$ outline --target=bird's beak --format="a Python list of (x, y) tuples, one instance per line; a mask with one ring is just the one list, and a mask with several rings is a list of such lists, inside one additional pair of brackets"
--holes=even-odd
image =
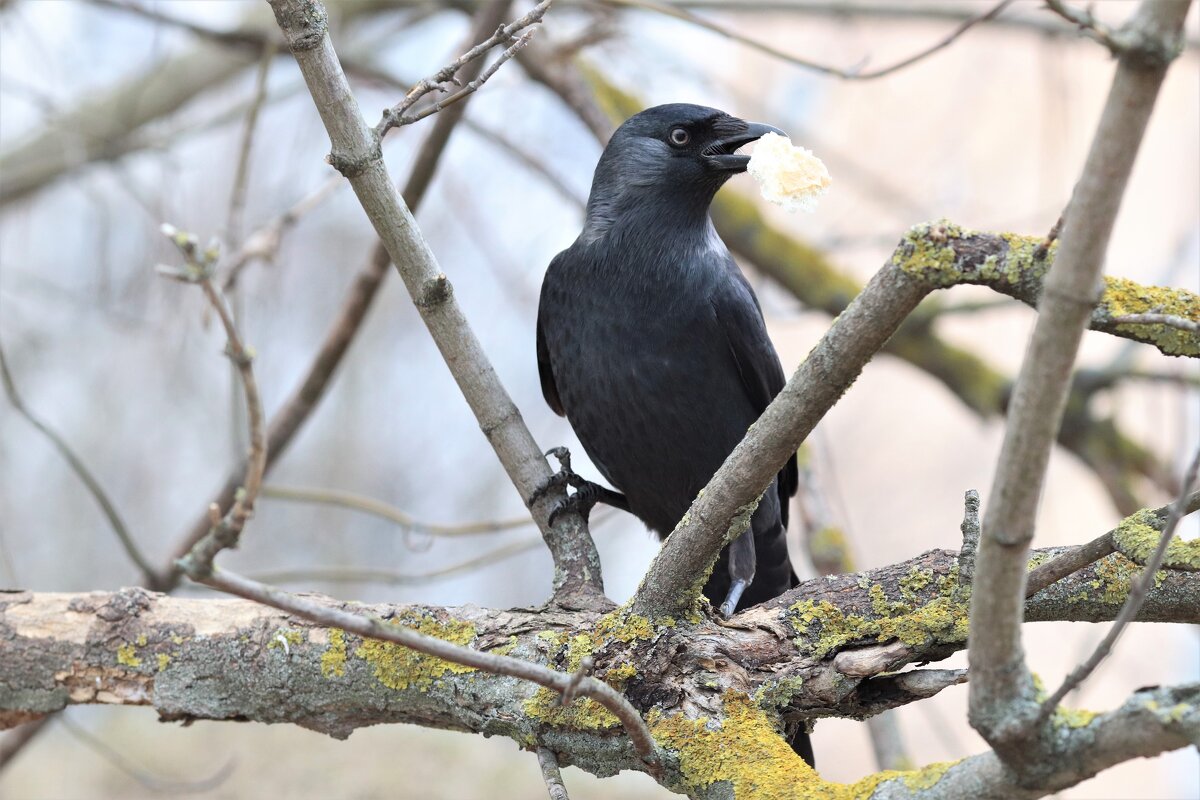
[(742, 130), (719, 140), (706, 148), (703, 154), (710, 165), (717, 170), (735, 173), (745, 172), (750, 159), (748, 155), (737, 154), (735, 151), (742, 146), (754, 141), (769, 133), (774, 133), (784, 136), (788, 135), (781, 130), (765, 123), (747, 122)]

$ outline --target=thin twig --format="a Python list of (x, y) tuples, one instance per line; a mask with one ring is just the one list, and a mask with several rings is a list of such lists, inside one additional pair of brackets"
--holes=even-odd
[(1093, 40), (1102, 44), (1114, 55), (1122, 51), (1123, 47), (1117, 40), (1116, 32), (1095, 17), (1090, 7), (1085, 10), (1077, 9), (1060, 0), (1044, 0), (1046, 7), (1060, 17), (1076, 26), (1077, 30)]
[(414, 629), (321, 604), (306, 596), (295, 595), (218, 568), (213, 568), (210, 574), (199, 572), (188, 575), (198, 582), (219, 590), (281, 610), (331, 628), (337, 628), (364, 637), (396, 643), (425, 654), (494, 674), (510, 676), (530, 681), (560, 693), (573, 689), (580, 696), (591, 698), (612, 713), (620, 721), (636, 751), (653, 775), (658, 773), (660, 760), (656, 744), (640, 714), (623, 695), (601, 680), (551, 670), (541, 665), (491, 652), (480, 651), (422, 634)]
[(97, 479), (61, 435), (35, 415), (25, 404), (19, 394), (2, 347), (0, 345), (0, 374), (8, 400), (18, 413), (32, 426), (50, 441), (98, 504), (108, 523), (120, 542), (126, 554), (142, 573), (145, 581), (154, 581), (156, 573), (148, 558), (143, 554), (114, 504)]
[(209, 529), (184, 558), (189, 574), (201, 574), (212, 569), (213, 558), (223, 549), (236, 546), (244, 526), (253, 513), (267, 464), (267, 442), (264, 430), (262, 403), (252, 365), (253, 353), (243, 342), (223, 296), (212, 281), (219, 251), (215, 244), (204, 250), (200, 250), (195, 237), (163, 224), (163, 232), (179, 249), (186, 262), (183, 272), (160, 267), (159, 271), (181, 280), (199, 285), (223, 326), (227, 341), (226, 352), (238, 370), (244, 392), (250, 445), (245, 479), (235, 494), (235, 500), (229, 511), (222, 516), (218, 503), (212, 502)]
[(1147, 562), (1141, 575), (1132, 582), (1129, 594), (1116, 620), (1088, 659), (1074, 669), (1057, 689), (1042, 704), (1038, 712), (1036, 724), (1040, 725), (1051, 715), (1065, 696), (1081, 684), (1111, 652), (1117, 641), (1129, 623), (1135, 619), (1156, 579), (1156, 573), (1161, 565), (1179, 522), (1184, 516), (1192, 486), (1196, 483), (1197, 475), (1200, 470), (1200, 449), (1198, 449), (1184, 477), (1182, 490), (1171, 506), (1156, 549)]
[(326, 582), (331, 583), (368, 583), (397, 586), (408, 586), (429, 584), (457, 575), (471, 572), (523, 553), (536, 549), (542, 545), (541, 538), (535, 538), (498, 548), (480, 556), (440, 569), (418, 574), (406, 574), (385, 570), (349, 567), (344, 568), (336, 567), (288, 569), (262, 573), (251, 576), (254, 580), (272, 584)]
[(1178, 316), (1160, 313), (1142, 313), (1125, 315), (1114, 317), (1112, 321), (1117, 324), (1160, 324), (1192, 332), (1200, 332), (1200, 321), (1193, 320)]
[(260, 60), (256, 77), (254, 94), (246, 113), (238, 153), (238, 157), (228, 209), (225, 233), (226, 248), (230, 251), (235, 251), (242, 246), (242, 222), (248, 185), (250, 156), (260, 113), (268, 97), (268, 78), (271, 64), (277, 51), (276, 44), (272, 41), (265, 45)]
[(870, 80), (886, 76), (918, 62), (948, 46), (974, 26), (989, 21), (999, 15), (1014, 0), (1003, 0), (986, 12), (964, 21), (948, 35), (931, 46), (886, 67), (865, 72), (857, 68), (845, 69), (822, 64), (790, 54), (763, 42), (740, 34), (677, 6), (651, 0), (603, 0), (610, 5), (644, 9), (681, 20), (752, 48), (770, 56), (809, 70), (847, 80)]
[[(411, 124), (433, 114), (473, 93), (491, 78), (503, 63), (509, 60), (527, 44), (533, 30), (524, 30), (539, 23), (554, 0), (542, 0), (530, 12), (506, 25), (500, 26), (492, 36), (473, 47), (432, 75), (419, 81), (398, 104), (386, 110), (373, 131), (381, 139), (394, 127)], [(462, 85), (456, 75), (462, 67), (485, 56), (492, 48), (501, 44), (509, 45), (497, 60), (459, 90), (415, 113), (407, 113), (423, 96), (435, 91), (444, 91), (447, 84)]]
[(547, 789), (550, 800), (570, 800), (563, 780), (557, 758), (554, 752), (545, 746), (538, 746), (537, 751), (537, 757)]
[(1097, 561), (1115, 552), (1111, 531), (1085, 544), (1075, 548), (1055, 558), (1040, 565), (1030, 572), (1027, 578), (1025, 595), (1028, 599), (1043, 589)]

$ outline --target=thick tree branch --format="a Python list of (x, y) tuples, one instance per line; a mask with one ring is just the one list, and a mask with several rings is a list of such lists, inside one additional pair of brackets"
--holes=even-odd
[(1053, 747), (1026, 729), (1039, 709), (1020, 640), (1027, 553), (1033, 535), (1036, 510), (1049, 457), (1066, 404), (1076, 352), (1096, 302), (1105, 253), (1122, 196), (1169, 61), (1159, 58), (1163, 49), (1174, 50), (1190, 0), (1144, 1), (1123, 32), (1156, 41), (1151, 48), (1123, 51), (1098, 129), (1066, 216), (1058, 253), (1038, 303), (1039, 315), (1016, 385), (995, 479), (989, 494), (973, 588), (972, 619), (974, 630), (988, 632), (972, 638), (970, 645), (970, 721), (1009, 766), (1021, 771), (1031, 786), (1040, 782)]
[[(965, 646), (967, 604), (957, 591), (957, 551), (932, 551), (902, 563), (866, 572), (810, 581), (769, 604), (746, 611), (735, 628), (700, 617), (658, 625), (628, 612), (493, 610), (470, 607), (359, 606), (310, 595), (305, 602), (337, 613), (348, 627), (317, 626), (255, 603), (238, 600), (181, 599), (136, 589), (79, 595), (0, 593), (0, 644), (6, 653), (0, 690), (0, 720), (47, 713), (74, 702), (152, 705), (165, 720), (240, 719), (297, 724), (341, 738), (363, 725), (402, 722), (508, 736), (524, 747), (547, 746), (567, 762), (604, 776), (620, 769), (645, 769), (616, 720), (587, 699), (559, 706), (558, 691), (479, 670), (497, 652), (553, 670), (564, 687), (585, 657), (592, 659), (595, 678), (620, 692), (648, 715), (649, 729), (666, 756), (663, 784), (707, 798), (698, 777), (728, 760), (734, 743), (702, 733), (757, 734), (745, 743), (792, 775), (794, 754), (774, 732), (777, 714), (793, 725), (804, 717), (872, 713), (919, 699), (960, 679), (946, 669), (877, 677), (878, 671), (946, 655)], [(1113, 619), (1138, 568), (1117, 554), (1054, 585), (1028, 602), (1028, 620)], [(1200, 622), (1200, 573), (1165, 570), (1139, 615), (1145, 621)], [(467, 667), (363, 636), (349, 625), (365, 625), (364, 613), (384, 621), (384, 634), (409, 629), (480, 652), (480, 662)], [(972, 779), (1013, 783), (1012, 775), (987, 769)], [(890, 647), (891, 663), (851, 656), (874, 652)], [(1104, 751), (1109, 764), (1122, 760), (1112, 738)], [(1035, 551), (1034, 559), (1049, 559), (1067, 548)], [(876, 665), (844, 674), (836, 664)], [(1178, 745), (1154, 735), (1159, 750)], [(1174, 703), (1159, 707), (1164, 720), (1173, 713)], [(1141, 744), (1125, 742), (1126, 751), (1142, 753)], [(1186, 725), (1191, 711), (1174, 714)], [(965, 782), (977, 767), (954, 779)]]
[[(364, 121), (340, 67), (328, 35), (326, 14), (318, 3), (302, 0), (272, 0), (272, 8), (308, 85), (332, 141), (331, 163), (346, 175), (404, 281), (422, 317), (480, 425), (522, 498), (529, 498), (551, 476), (551, 470), (453, 297), (452, 287), (420, 233), (407, 207), (391, 184), (381, 157), (379, 139)], [(600, 562), (583, 520), (576, 514), (564, 514), (553, 530), (546, 522), (550, 510), (561, 497), (561, 490), (543, 495), (532, 509), (554, 558), (556, 595), (571, 602), (592, 602), (602, 590)]]

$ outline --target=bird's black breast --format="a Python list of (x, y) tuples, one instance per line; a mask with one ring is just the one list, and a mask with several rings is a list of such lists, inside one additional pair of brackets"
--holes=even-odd
[(548, 401), (565, 413), (585, 449), (607, 480), (628, 497), (632, 511), (663, 536), (671, 529), (765, 406), (747, 392), (743, 371), (730, 347), (723, 311), (731, 303), (749, 302), (751, 309), (738, 309), (763, 323), (751, 295), (741, 295), (729, 281), (740, 280), (726, 252), (711, 242), (716, 237), (702, 237), (694, 247), (673, 250), (659, 242), (636, 248), (580, 242), (554, 259), (544, 281), (539, 312), (539, 361)]

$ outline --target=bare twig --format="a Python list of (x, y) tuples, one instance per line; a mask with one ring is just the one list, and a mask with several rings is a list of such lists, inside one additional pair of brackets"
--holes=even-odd
[[(382, 118), (373, 131), (381, 140), (390, 129), (419, 121), (461, 100), (478, 89), (492, 77), (503, 63), (509, 60), (527, 44), (533, 32), (532, 27), (540, 22), (553, 0), (542, 0), (528, 13), (508, 24), (500, 26), (492, 36), (473, 47), (432, 75), (419, 81), (398, 104), (384, 111)], [(494, 47), (502, 44), (509, 45), (497, 60), (464, 85), (456, 76), (464, 66), (483, 57)], [(459, 90), (414, 113), (407, 113), (423, 96), (435, 91), (446, 91), (446, 85), (451, 84), (462, 86)]]
[(542, 544), (539, 537), (500, 547), (477, 557), (444, 568), (416, 574), (405, 574), (392, 571), (366, 568), (337, 567), (286, 569), (252, 575), (252, 579), (273, 584), (322, 582), (335, 583), (368, 583), (397, 586), (424, 585), (489, 566), (510, 557), (534, 550)]
[(572, 692), (596, 701), (620, 720), (636, 751), (652, 773), (658, 771), (659, 757), (656, 743), (639, 713), (622, 694), (597, 678), (554, 671), (535, 663), (469, 648), (423, 634), (411, 628), (348, 612), (319, 603), (307, 597), (292, 594), (221, 569), (214, 569), (208, 574), (198, 572), (189, 576), (207, 586), (275, 608), (318, 623), (369, 638), (397, 643), (422, 653), (491, 673), (528, 680), (560, 693)]
[(121, 544), (126, 554), (142, 573), (144, 580), (154, 581), (155, 570), (137, 544), (115, 505), (96, 478), (62, 436), (32, 412), (25, 404), (19, 394), (2, 347), (0, 345), (0, 374), (8, 400), (17, 412), (49, 441), (82, 483), (99, 506), (109, 525)]
[(537, 751), (537, 757), (547, 789), (550, 800), (569, 800), (569, 796), (563, 781), (557, 758), (553, 751), (544, 746), (538, 746)]
[[(1041, 738), (1028, 736), (1027, 726), (1037, 711), (1031, 674), (1025, 664), (1021, 635), (1027, 555), (1045, 472), (1069, 391), (1072, 365), (1097, 297), (1104, 255), (1128, 177), (1167, 66), (1154, 64), (1127, 52), (1123, 55), (1085, 165), (1066, 216), (1059, 252), (1045, 282), (1037, 322), (1015, 386), (1005, 437), (984, 521), (971, 604), (971, 634), (969, 646), (971, 722), (1005, 762), (1034, 770)], [(1143, 2), (1127, 27), (1164, 41), (1177, 39), (1189, 2)]]
[(212, 569), (213, 558), (223, 549), (236, 546), (247, 520), (252, 516), (266, 467), (267, 457), (267, 442), (264, 430), (262, 405), (252, 366), (253, 353), (244, 344), (225, 301), (213, 281), (214, 268), (220, 253), (216, 245), (201, 251), (195, 237), (164, 224), (163, 233), (178, 247), (186, 262), (183, 272), (160, 267), (160, 271), (183, 281), (198, 284), (218, 316), (225, 331), (227, 343), (226, 352), (238, 369), (244, 393), (250, 445), (247, 460), (246, 478), (235, 494), (235, 500), (229, 511), (222, 515), (216, 502), (210, 504), (210, 526), (207, 535), (200, 539), (183, 559), (189, 575), (203, 574)]
[(316, 0), (271, 0), (272, 7), (304, 77), (332, 141), (331, 161), (348, 179), (401, 275), (416, 306), (481, 427), (523, 500), (530, 504), (555, 562), (555, 592), (558, 599), (573, 602), (597, 602), (603, 592), (599, 558), (582, 517), (577, 514), (563, 514), (552, 529), (547, 522), (551, 508), (563, 497), (561, 488), (541, 495), (534, 504), (529, 502), (536, 490), (548, 482), (552, 474), (541, 448), (536, 444), (454, 298), (450, 282), (424, 240), (409, 211), (389, 181), (380, 151), (378, 135), (364, 123), (328, 36), (326, 13)]
[(989, 21), (999, 15), (1014, 0), (1003, 0), (986, 12), (966, 20), (948, 35), (931, 46), (888, 66), (867, 72), (857, 68), (845, 69), (822, 64), (786, 52), (760, 41), (745, 36), (697, 15), (679, 6), (653, 0), (603, 0), (609, 5), (644, 9), (681, 20), (747, 46), (773, 57), (803, 68), (847, 80), (871, 80), (891, 74), (920, 61), (948, 46), (974, 26)]
[(1144, 325), (1159, 324), (1192, 332), (1200, 332), (1200, 321), (1185, 318), (1173, 315), (1158, 313), (1145, 313), (1118, 316), (1113, 318), (1114, 324), (1140, 324)]
[(1046, 587), (1115, 552), (1111, 530), (1089, 542), (1040, 565), (1030, 572), (1027, 578), (1025, 593), (1026, 598), (1032, 597)]
[(1189, 500), (1189, 495), (1200, 471), (1200, 449), (1198, 449), (1183, 479), (1183, 489), (1171, 506), (1157, 546), (1147, 562), (1141, 575), (1132, 583), (1129, 594), (1117, 618), (1105, 636), (1089, 657), (1072, 671), (1058, 688), (1041, 705), (1035, 723), (1040, 725), (1051, 715), (1065, 696), (1084, 681), (1111, 652), (1117, 641), (1129, 623), (1135, 619), (1155, 581), (1157, 571), (1162, 564), (1178, 523), (1184, 516)]
[(1096, 18), (1092, 11), (1090, 6), (1086, 9), (1077, 9), (1060, 0), (1044, 0), (1045, 5), (1048, 9), (1075, 26), (1081, 32), (1093, 40), (1102, 44), (1115, 56), (1123, 50), (1123, 45), (1117, 42), (1117, 32)]

